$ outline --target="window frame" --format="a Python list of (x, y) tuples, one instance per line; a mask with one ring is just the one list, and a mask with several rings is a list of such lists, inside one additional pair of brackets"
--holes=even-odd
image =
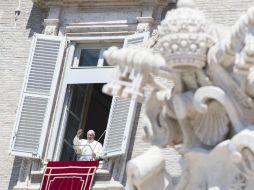
[[(52, 123), (52, 130), (50, 133), (50, 139), (48, 143), (47, 155), (44, 159), (58, 161), (60, 158), (62, 149), (63, 141), (65, 130), (65, 126), (62, 124), (63, 120), (62, 115), (64, 111), (66, 90), (67, 90), (67, 85), (72, 84), (77, 84), (84, 83), (82, 84), (97, 83), (106, 83), (110, 82), (113, 78), (115, 70), (115, 67), (111, 66), (97, 67), (90, 66), (84, 67), (77, 67), (73, 66), (74, 61), (78, 54), (77, 53), (82, 46), (91, 47), (90, 44), (94, 47), (102, 46), (101, 42), (108, 45), (102, 45), (108, 47), (113, 46), (117, 43), (122, 45), (123, 48), (128, 41), (133, 39), (129, 36), (121, 36), (115, 37), (111, 36), (105, 37), (72, 37), (66, 38), (70, 41), (70, 45), (67, 51), (66, 57), (66, 61), (64, 66), (61, 83), (59, 87), (58, 99), (55, 105), (54, 119)], [(137, 39), (143, 36), (147, 39), (149, 35), (149, 32), (145, 32), (147, 33), (135, 34)], [(131, 111), (135, 113), (135, 109)], [(140, 41), (136, 41), (137, 43), (142, 42)], [(78, 80), (72, 80), (76, 78)]]
[[(103, 58), (103, 54), (109, 47), (114, 46), (121, 47), (119, 43), (110, 43), (110, 44), (106, 46), (107, 45), (91, 44), (78, 44), (77, 46), (77, 50), (75, 52), (74, 59), (73, 63), (71, 67), (73, 69), (91, 68), (98, 68), (105, 67), (114, 68), (114, 66), (109, 66), (111, 65), (105, 66), (103, 64), (105, 59)], [(97, 66), (79, 66), (80, 57), (81, 55), (81, 51), (84, 49), (98, 49), (100, 50), (99, 57), (97, 64)]]
[[(103, 64), (104, 59), (103, 57), (103, 53), (108, 47), (115, 46), (121, 47), (122, 46), (124, 42), (120, 43), (114, 43), (107, 43), (107, 45), (103, 45), (92, 43), (80, 43), (75, 45), (75, 48), (73, 56), (71, 59), (71, 63), (68, 64), (65, 69), (64, 83), (71, 84), (77, 84), (84, 83), (85, 80), (87, 84), (91, 83), (106, 83), (110, 81), (113, 75), (115, 70), (115, 66), (98, 66), (100, 64), (98, 63)], [(81, 50), (86, 48), (89, 49), (93, 48), (95, 49), (99, 49), (97, 48), (101, 47), (100, 57), (96, 66), (78, 66), (80, 58), (81, 52)]]
[[(92, 47), (101, 47), (105, 49), (109, 47), (118, 45), (120, 48), (124, 43), (124, 37), (119, 40), (112, 42), (110, 41), (104, 43), (108, 45), (100, 45), (100, 42), (96, 41), (93, 43), (81, 43), (84, 41), (73, 41), (69, 42), (69, 46), (66, 54), (66, 58), (63, 70), (61, 83), (59, 87), (59, 91), (57, 95), (57, 101), (55, 105), (54, 119), (52, 122), (52, 130), (50, 135), (50, 139), (48, 143), (47, 152), (45, 159), (52, 160), (56, 161), (60, 159), (64, 137), (65, 131), (66, 114), (65, 108), (66, 110), (66, 96), (68, 88), (68, 85), (75, 84), (80, 84), (103, 83), (107, 83), (111, 81), (115, 70), (115, 66), (102, 66), (104, 67), (93, 66), (77, 67), (75, 61), (77, 61), (80, 55), (81, 49), (85, 47), (89, 48)], [(72, 80), (75, 75), (76, 80)], [(100, 76), (98, 81), (98, 76)], [(97, 73), (97, 76), (94, 74)]]
[[(77, 83), (76, 88), (79, 88), (84, 94), (84, 100), (82, 104), (82, 108), (80, 114), (80, 116), (78, 116), (75, 112), (71, 110), (72, 101), (73, 101), (74, 85), (69, 85), (65, 97), (66, 95), (66, 100), (65, 107), (63, 111), (63, 117), (64, 123), (61, 125), (64, 125), (67, 129), (68, 119), (70, 116), (70, 115), (76, 119), (79, 123), (78, 129), (80, 129), (83, 123), (83, 119), (84, 120), (82, 116), (85, 112), (87, 112), (86, 108), (84, 108), (84, 106), (86, 103), (86, 99), (88, 99), (90, 95), (90, 89), (87, 85), (86, 89), (84, 89), (78, 84)], [(66, 140), (65, 137), (65, 133), (64, 136), (63, 141), (62, 143), (64, 144)], [(62, 155), (62, 152), (59, 158), (61, 159)]]

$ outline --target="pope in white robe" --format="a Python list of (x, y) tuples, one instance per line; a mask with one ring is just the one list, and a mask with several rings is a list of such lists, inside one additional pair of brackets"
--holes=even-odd
[(87, 133), (87, 139), (82, 139), (81, 137), (83, 134), (83, 130), (81, 129), (79, 129), (77, 133), (77, 134), (73, 140), (74, 150), (75, 148), (76, 153), (78, 156), (78, 160), (86, 161), (97, 160), (101, 157), (103, 153), (103, 149), (101, 143), (95, 140), (94, 141), (95, 136), (95, 132), (93, 130), (89, 130)]

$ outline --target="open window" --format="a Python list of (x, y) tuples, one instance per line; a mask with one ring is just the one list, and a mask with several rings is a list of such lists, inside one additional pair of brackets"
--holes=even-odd
[(68, 105), (66, 111), (68, 115), (66, 121), (66, 128), (65, 132), (62, 152), (60, 160), (76, 160), (76, 155), (73, 149), (72, 144), (73, 139), (76, 134), (78, 129), (83, 129), (85, 133), (85, 139), (86, 137), (86, 132), (91, 129), (94, 130), (96, 135), (95, 140), (99, 141), (103, 146), (104, 140), (104, 136), (107, 125), (112, 99), (112, 97), (102, 93), (102, 87), (104, 84), (99, 83), (97, 84), (77, 84), (69, 86), (70, 90), (70, 95), (68, 95)]
[[(66, 44), (65, 37), (52, 36), (35, 34), (31, 49), (26, 76), (18, 110), (17, 117), (11, 143), (10, 151), (12, 155), (42, 159), (45, 152), (48, 160), (57, 160), (61, 159), (66, 160), (75, 159), (75, 155), (69, 149), (78, 128), (84, 128), (86, 130), (91, 129), (95, 130), (98, 139), (106, 129), (106, 134), (100, 140), (104, 147), (105, 156), (115, 156), (123, 154), (126, 152), (131, 130), (132, 123), (135, 113), (135, 103), (118, 97), (109, 97), (101, 92), (102, 85), (110, 81), (113, 77), (114, 67), (108, 66), (102, 55), (105, 50), (109, 47), (117, 44), (107, 44), (103, 46), (99, 44), (93, 46), (87, 45), (76, 45), (72, 41), (67, 52), (65, 65), (63, 65), (63, 61)], [(148, 38), (148, 33), (127, 36), (123, 46), (142, 42)], [(49, 146), (45, 151), (46, 144)], [(62, 77), (59, 81), (59, 79), (62, 73)]]
[[(107, 67), (107, 64), (103, 57), (103, 52), (109, 47), (107, 46), (102, 47), (85, 45), (78, 45), (75, 53), (75, 57), (72, 65), (69, 69), (72, 73), (74, 69), (76, 73), (83, 72), (82, 76), (89, 76), (93, 70), (96, 73), (88, 79), (82, 78), (78, 81), (76, 80), (74, 84), (69, 85), (69, 89), (70, 95), (67, 94), (68, 100), (67, 107), (65, 111), (67, 115), (64, 123), (65, 131), (60, 160), (73, 160), (77, 158), (72, 147), (72, 141), (76, 134), (77, 130), (81, 128), (84, 129), (86, 139), (86, 132), (91, 129), (95, 131), (97, 140), (103, 145), (104, 153), (105, 158), (120, 155), (126, 153), (130, 137), (133, 121), (135, 116), (136, 102), (127, 100), (119, 97), (113, 97), (113, 98), (102, 93), (102, 84), (110, 81), (106, 78), (102, 79), (104, 75), (114, 76), (106, 69), (103, 73), (99, 73), (103, 67)], [(142, 43), (146, 39), (148, 38), (148, 33), (143, 34), (139, 34), (127, 37), (123, 46), (128, 46), (132, 44)], [(76, 108), (73, 105), (79, 106), (79, 112), (74, 114), (73, 113)], [(70, 76), (70, 81), (74, 81), (71, 79), (78, 76), (77, 74)], [(106, 130), (105, 139), (104, 141), (104, 133)], [(88, 82), (85, 84), (82, 82)]]

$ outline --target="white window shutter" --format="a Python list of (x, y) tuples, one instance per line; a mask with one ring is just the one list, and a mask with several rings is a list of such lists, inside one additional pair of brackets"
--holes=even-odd
[[(132, 129), (133, 121), (135, 117), (136, 111), (136, 107), (137, 103), (135, 101), (131, 101), (120, 97), (113, 97), (107, 127), (106, 136), (104, 142), (103, 148), (104, 150), (103, 152), (105, 157), (109, 157), (121, 155), (126, 153), (127, 149), (130, 139)], [(124, 47), (127, 47), (133, 44), (138, 44), (143, 42), (148, 39), (149, 35), (149, 31), (145, 33), (135, 34), (127, 37), (125, 38)]]
[(37, 158), (41, 158), (48, 126), (56, 87), (61, 66), (65, 45), (65, 37), (51, 36), (39, 34), (35, 34), (30, 52), (30, 56), (29, 60), (23, 89), (17, 114), (10, 150), (11, 154), (17, 156)]

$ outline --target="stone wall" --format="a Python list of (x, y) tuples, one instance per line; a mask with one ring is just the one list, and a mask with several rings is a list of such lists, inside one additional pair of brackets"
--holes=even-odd
[(249, 7), (254, 6), (254, 1), (250, 0), (240, 0), (242, 1), (236, 0), (222, 0), (224, 1), (218, 0), (195, 0), (196, 6), (197, 7), (204, 12), (206, 16), (209, 20), (218, 24), (223, 24), (231, 26), (238, 19), (240, 15), (246, 12)]
[(46, 15), (46, 13), (33, 5), (32, 1), (28, 0), (21, 0), (21, 13), (16, 22), (16, 27), (15, 24), (14, 13), (16, 8), (18, 7), (18, 0), (5, 0), (0, 2), (0, 81), (1, 79), (0, 88), (0, 109), (1, 107), (0, 121), (0, 189), (5, 190), (11, 190), (17, 181), (21, 158), (15, 158), (8, 154), (11, 137), (16, 115), (16, 111), (18, 104), (23, 82), (32, 36), (34, 32), (41, 33), (43, 29), (42, 22)]

